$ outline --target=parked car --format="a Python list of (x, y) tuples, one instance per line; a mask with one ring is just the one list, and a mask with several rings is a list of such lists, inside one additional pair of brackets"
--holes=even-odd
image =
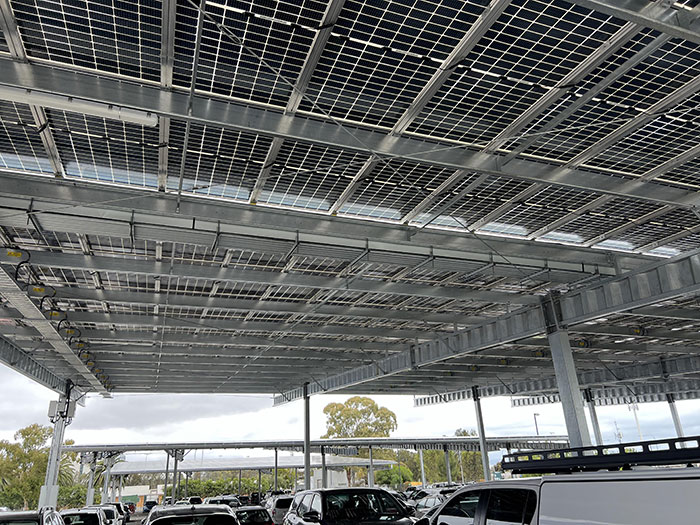
[(158, 502), (154, 500), (146, 500), (144, 503), (143, 509), (144, 513), (149, 513), (154, 507), (158, 506)]
[(219, 496), (207, 498), (204, 501), (205, 504), (222, 504), (227, 505), (231, 507), (241, 507), (241, 502), (238, 498), (234, 496), (225, 495), (223, 496)]
[(208, 525), (239, 525), (230, 507), (226, 505), (215, 505), (179, 506), (175, 505), (173, 506), (159, 506), (154, 508), (143, 522), (143, 525), (181, 525), (185, 524)]
[(251, 500), (249, 496), (247, 495), (238, 495), (237, 497), (239, 500), (241, 505), (243, 505), (243, 506), (251, 504)]
[(622, 525), (682, 524), (698, 523), (700, 512), (697, 496), (700, 491), (700, 469), (695, 468), (582, 473), (490, 482), (472, 485), (457, 492), (438, 508), (431, 518), (422, 517), (415, 525), (470, 525), (480, 523), (490, 523), (535, 525), (608, 524)]
[(127, 507), (124, 503), (120, 502), (111, 502), (108, 504), (116, 507), (122, 521), (122, 524), (124, 525), (130, 521), (130, 515), (129, 511)]
[(282, 525), (285, 516), (288, 511), (293, 500), (293, 497), (285, 495), (279, 495), (268, 498), (266, 504), (266, 508), (270, 515), (275, 525)]
[(355, 525), (359, 523), (381, 523), (385, 525), (411, 525), (413, 521), (405, 507), (397, 501), (395, 497), (382, 489), (366, 488), (349, 488), (345, 489), (323, 489), (307, 491), (298, 494), (283, 522), (286, 525), (305, 525), (321, 523), (325, 525)]
[(419, 500), (415, 503), (416, 516), (421, 517), (425, 515), (429, 510), (443, 503), (447, 498), (447, 497), (440, 494), (433, 494)]
[(65, 525), (106, 525), (106, 516), (103, 509), (97, 508), (84, 508), (82, 509), (71, 509), (65, 510), (60, 513)]
[(234, 514), (239, 525), (274, 525), (271, 516), (265, 508), (261, 506), (244, 506), (233, 509)]
[(188, 498), (187, 499), (188, 503), (192, 505), (199, 505), (203, 503), (203, 501), (201, 497), (197, 496), (192, 496)]
[(0, 525), (64, 525), (63, 520), (58, 512), (52, 508), (46, 507), (38, 510), (10, 512), (3, 512), (0, 516)]
[(122, 525), (121, 520), (116, 507), (112, 505), (104, 504), (106, 505), (96, 505), (92, 506), (84, 507), (84, 509), (101, 509), (104, 515), (105, 525)]

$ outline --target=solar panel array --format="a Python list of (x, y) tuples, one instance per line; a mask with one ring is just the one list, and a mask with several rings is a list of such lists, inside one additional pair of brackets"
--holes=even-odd
[[(318, 217), (320, 234), (331, 216), (369, 225), (379, 223), (406, 232), (406, 243), (426, 233), (477, 237), (492, 259), (447, 262), (448, 257), (425, 260), (395, 253), (384, 258), (360, 247), (308, 246), (305, 254), (288, 238), (256, 238), (252, 229), (246, 245), (222, 248), (193, 232), (184, 242), (149, 237), (115, 222), (113, 231), (88, 232), (49, 217), (18, 221), (10, 203), (0, 202), (7, 218), (0, 217), (2, 243), (30, 252), (126, 260), (122, 268), (30, 263), (16, 275), (56, 288), (55, 307), (65, 311), (114, 391), (278, 391), (370, 362), (376, 358), (507, 312), (553, 290), (565, 290), (602, 277), (590, 269), (558, 273), (532, 265), (512, 266), (509, 257), (538, 257), (544, 246), (572, 247), (571, 257), (593, 250), (640, 264), (700, 248), (700, 218), (690, 203), (700, 184), (700, 38), (689, 39), (613, 8), (593, 11), (582, 2), (558, 0), (305, 0), (301, 2), (156, 0), (120, 1), (12, 0), (4, 6), (0, 38), (0, 67), (14, 60), (148, 88), (162, 87), (195, 100), (229, 102), (232, 114), (249, 106), (299, 122), (331, 122), (340, 139), (261, 134), (251, 125), (187, 119), (187, 114), (161, 115), (157, 127), (16, 101), (0, 100), (0, 171), (42, 180), (54, 176), (104, 189), (105, 207), (116, 188), (138, 189), (146, 194), (251, 206), (274, 213), (289, 209)], [(656, 359), (692, 344), (698, 312), (695, 297), (684, 297), (670, 305), (684, 311), (683, 319), (625, 313), (571, 331), (588, 343), (576, 356), (582, 369)], [(355, 388), (364, 391), (428, 393), (467, 383), (484, 385), (552, 373), (544, 339), (512, 344)], [(408, 139), (442, 150), (483, 156), (461, 170), (409, 154), (382, 156), (359, 137), (371, 130), (386, 143)], [(29, 349), (49, 367), (69, 375), (70, 368), (40, 341), (25, 321), (8, 310), (1, 332)], [(517, 161), (541, 170), (577, 169), (580, 179), (541, 179), (508, 168)], [(180, 274), (155, 274), (129, 262), (171, 264)], [(270, 278), (212, 278), (212, 271), (266, 273)], [(694, 2), (678, 2), (666, 7), (682, 17), (697, 17)], [(656, 195), (670, 189), (687, 192), (686, 201), (670, 202)], [(346, 288), (324, 285), (323, 278), (347, 281)], [(626, 190), (625, 182), (643, 181), (643, 191)], [(212, 269), (203, 278), (192, 267)]]

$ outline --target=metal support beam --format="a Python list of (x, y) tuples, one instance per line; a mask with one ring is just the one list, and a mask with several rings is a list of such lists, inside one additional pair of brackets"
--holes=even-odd
[(574, 362), (568, 332), (560, 329), (548, 334), (548, 339), (550, 346), (554, 369), (565, 418), (570, 443), (572, 447), (590, 446), (591, 442), (586, 421), (581, 393)]
[(369, 448), (369, 460), (368, 479), (368, 483), (369, 487), (374, 487), (375, 481), (373, 457), (373, 449), (371, 445)]
[(178, 469), (179, 457), (177, 451), (174, 451), (173, 474), (173, 483), (172, 500), (175, 504), (179, 498), (179, 474)]
[(528, 159), (514, 159), (503, 166), (502, 159), (493, 154), (466, 151), (462, 148), (435, 148), (434, 144), (408, 137), (390, 137), (378, 130), (354, 129), (352, 135), (339, 132), (336, 123), (315, 121), (298, 115), (286, 115), (261, 108), (240, 106), (233, 103), (195, 95), (190, 114), (187, 94), (174, 91), (166, 92), (157, 87), (144, 84), (128, 84), (108, 78), (67, 71), (36, 64), (23, 64), (0, 58), (0, 85), (29, 90), (29, 94), (45, 92), (153, 112), (157, 106), (158, 114), (189, 121), (298, 140), (356, 151), (372, 150), (377, 157), (395, 158), (429, 163), (438, 166), (490, 174), (599, 192), (632, 196), (651, 201), (684, 206), (696, 205), (698, 196), (690, 192), (652, 184), (638, 184), (629, 187), (612, 177), (585, 170), (565, 169)]
[(445, 464), (446, 470), (447, 482), (451, 484), (452, 482), (452, 477), (451, 470), (449, 448), (448, 450), (447, 445), (444, 449), (444, 454)]
[(467, 230), (472, 231), (479, 230), (488, 224), (499, 218), (512, 208), (523, 202), (543, 189), (545, 185), (539, 184), (533, 184), (496, 208), (482, 217), (468, 225)]
[(667, 400), (671, 414), (673, 422), (677, 437), (684, 437), (684, 432), (680, 418), (677, 408), (675, 399), (674, 394), (670, 393), (667, 396)]
[(427, 487), (427, 483), (425, 471), (424, 458), (423, 454), (423, 450), (422, 448), (418, 450), (419, 454), (420, 467), (421, 475), (421, 480), (422, 488), (426, 488)]
[(584, 391), (584, 397), (589, 411), (589, 415), (593, 429), (596, 444), (600, 446), (603, 445), (603, 440), (599, 422), (596, 409), (594, 398), (592, 392), (590, 388), (586, 388)]
[(58, 494), (58, 476), (65, 430), (72, 418), (72, 411), (75, 405), (69, 397), (61, 396), (57, 402), (51, 402), (49, 410), (49, 416), (54, 424), (44, 483), (41, 487), (38, 504), (39, 508), (48, 506), (56, 508), (57, 504)]
[(86, 500), (85, 505), (90, 506), (94, 504), (94, 499), (95, 489), (94, 487), (95, 475), (97, 464), (97, 456), (94, 452), (90, 454), (89, 473), (87, 490), (86, 495)]
[(571, 0), (571, 3), (624, 20), (657, 30), (673, 37), (688, 40), (700, 45), (700, 24), (697, 19), (696, 9), (688, 11), (675, 7), (673, 2), (651, 2), (636, 0)]
[(440, 196), (472, 173), (464, 170), (458, 170), (449, 177), (411, 210), (402, 217), (400, 222), (407, 224), (411, 222), (416, 217), (430, 206)]
[(274, 467), (273, 476), (274, 480), (273, 483), (274, 491), (278, 491), (278, 448), (274, 448)]
[(370, 157), (363, 165), (354, 176), (350, 183), (346, 187), (341, 194), (330, 208), (328, 212), (331, 216), (337, 214), (345, 203), (351, 198), (363, 180), (370, 176), (379, 163), (379, 160), (375, 157)]
[(262, 501), (262, 480), (261, 478), (262, 474), (262, 470), (258, 468), (258, 503), (259, 505)]
[(310, 434), (310, 398), (308, 390), (309, 384), (307, 383), (303, 385), (304, 415), (304, 489), (308, 491), (311, 487), (311, 457)]
[(169, 473), (169, 469), (170, 455), (166, 450), (166, 466), (164, 476), (163, 500), (162, 504), (165, 504), (167, 496), (168, 481)]
[[(101, 503), (106, 503), (110, 501), (109, 496), (109, 488), (111, 480), (111, 470), (114, 463), (114, 457), (109, 456), (104, 458), (103, 462), (105, 469), (103, 473), (103, 484), (101, 498)], [(167, 471), (166, 473), (166, 489), (167, 487)]]
[(483, 414), (481, 406), (481, 398), (478, 385), (477, 386), (472, 387), (472, 398), (474, 403), (477, 421), (477, 429), (480, 447), (480, 452), (484, 477), (487, 482), (491, 480), (490, 464), (488, 454), (488, 449), (486, 445), (486, 438)]
[(327, 477), (326, 458), (325, 447), (321, 447), (321, 462), (322, 468), (321, 466), (322, 474), (322, 488), (327, 488), (328, 484), (327, 483)]

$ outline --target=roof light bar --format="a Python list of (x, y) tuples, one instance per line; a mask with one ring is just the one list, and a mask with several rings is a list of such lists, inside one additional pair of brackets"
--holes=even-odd
[(96, 116), (151, 127), (158, 126), (158, 116), (154, 113), (91, 101), (28, 89), (6, 86), (0, 86), (0, 99), (21, 103), (29, 104)]

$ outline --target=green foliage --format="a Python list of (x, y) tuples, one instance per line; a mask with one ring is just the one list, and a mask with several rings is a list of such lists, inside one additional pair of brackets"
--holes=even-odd
[(80, 508), (85, 504), (87, 492), (87, 486), (80, 484), (72, 484), (70, 485), (59, 486), (58, 503), (57, 502), (58, 508), (64, 509), (65, 508)]
[[(216, 479), (212, 479), (216, 474), (212, 475), (209, 479), (189, 479), (187, 486), (187, 496), (199, 496), (203, 498), (232, 493), (238, 493), (238, 475), (228, 472), (221, 475)], [(258, 491), (258, 480), (257, 471), (244, 472), (241, 481), (241, 493), (246, 494)], [(294, 474), (293, 469), (278, 469), (278, 489), (291, 489), (294, 483)], [(261, 478), (262, 491), (272, 490), (274, 483), (274, 478), (272, 474), (263, 474)], [(184, 497), (185, 484), (183, 478), (180, 482), (180, 497)], [(166, 494), (171, 497), (173, 489), (171, 479)]]
[(349, 399), (344, 403), (330, 403), (324, 409), (324, 413), (327, 417), (327, 431), (323, 438), (375, 437), (389, 437), (392, 431), (396, 430), (397, 426), (396, 415), (390, 410), (384, 407), (379, 407), (375, 401), (366, 397), (356, 396)]
[[(44, 481), (49, 454), (48, 442), (52, 435), (52, 427), (34, 424), (19, 430), (14, 436), (15, 442), (4, 440), (0, 441), (0, 506), (6, 506), (13, 509), (28, 509), (37, 507), (40, 488)], [(73, 485), (77, 481), (70, 457), (64, 457), (59, 468), (59, 485)]]
[(399, 466), (395, 465), (390, 469), (386, 470), (382, 470), (375, 472), (375, 480), (378, 485), (391, 486), (391, 487), (402, 488), (405, 483), (413, 481), (413, 474), (409, 468), (403, 465)]

